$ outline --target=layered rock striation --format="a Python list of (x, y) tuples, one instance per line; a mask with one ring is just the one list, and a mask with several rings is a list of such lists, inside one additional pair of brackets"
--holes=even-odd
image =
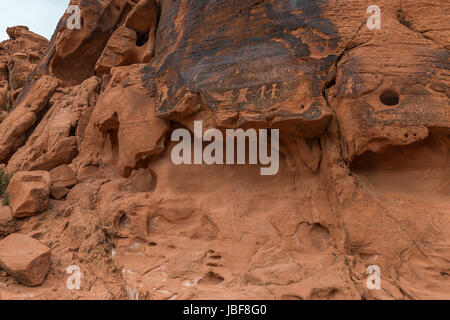
[[(0, 124), (0, 161), (9, 173), (49, 172), (44, 207), (38, 207), (30, 218), (15, 217), (20, 232), (40, 241), (52, 250), (50, 271), (43, 285), (28, 289), (34, 298), (167, 299), (429, 299), (450, 297), (450, 155), (449, 52), (448, 1), (380, 0), (381, 28), (368, 28), (368, 1), (172, 0), (72, 0), (69, 4), (81, 7), (81, 29), (67, 28), (68, 13), (62, 18), (50, 43), (20, 26), (8, 29), (11, 39), (0, 44), (0, 110), (7, 112)], [(279, 129), (280, 168), (277, 175), (261, 176), (256, 165), (175, 165), (171, 159), (173, 131), (182, 127), (194, 132), (194, 121), (202, 121), (204, 129)], [(0, 288), (2, 298), (25, 298), (22, 286), (4, 274), (0, 279), (11, 284)], [(67, 266), (78, 265), (83, 275), (81, 290), (66, 289)], [(367, 284), (369, 265), (381, 270), (381, 288), (373, 290)], [(11, 199), (14, 211), (19, 200)]]

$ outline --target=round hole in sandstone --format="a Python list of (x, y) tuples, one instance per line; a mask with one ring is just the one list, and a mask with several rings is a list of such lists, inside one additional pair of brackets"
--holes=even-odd
[(124, 230), (130, 229), (130, 218), (124, 213), (122, 213), (118, 221), (118, 226), (119, 230), (125, 231)]
[(380, 101), (385, 105), (390, 106), (394, 106), (398, 104), (400, 99), (398, 94), (394, 90), (388, 89), (384, 91), (383, 92), (380, 96)]
[(142, 35), (138, 35), (138, 40), (137, 38), (136, 45), (139, 47), (141, 47), (146, 44), (149, 38), (149, 32), (147, 32)]

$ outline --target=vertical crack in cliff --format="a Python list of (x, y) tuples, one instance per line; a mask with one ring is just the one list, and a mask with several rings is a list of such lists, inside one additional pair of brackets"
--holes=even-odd
[[(333, 66), (327, 71), (333, 75), (327, 75), (327, 80), (324, 84), (322, 90), (322, 94), (329, 108), (335, 112), (329, 100), (328, 94), (328, 90), (332, 87), (339, 84), (337, 83), (338, 79), (337, 78), (339, 69), (339, 65), (342, 60), (347, 53), (363, 45), (368, 42), (371, 38), (359, 44), (351, 45), (355, 40), (362, 29), (366, 25), (366, 21), (363, 21), (350, 39), (344, 47), (343, 51), (340, 54), (335, 61)], [(349, 162), (346, 156), (344, 156), (343, 150), (346, 149), (345, 143), (341, 136), (341, 131), (339, 123), (336, 118), (336, 124), (338, 128), (338, 138), (340, 142), (340, 152), (342, 161), (349, 167)], [(335, 113), (334, 115), (335, 119), (336, 117)]]

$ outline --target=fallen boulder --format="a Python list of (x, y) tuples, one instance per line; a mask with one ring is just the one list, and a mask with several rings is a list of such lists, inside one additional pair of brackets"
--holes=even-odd
[(46, 210), (48, 202), (51, 182), (50, 174), (46, 171), (22, 171), (15, 174), (11, 180), (6, 191), (9, 195), (10, 205), (13, 211), (14, 217), (21, 218), (35, 215)]
[(66, 196), (70, 188), (77, 184), (78, 181), (75, 174), (69, 166), (65, 165), (61, 165), (53, 169), (49, 172), (50, 174), (51, 180), (50, 197), (57, 200), (61, 199)]
[(75, 174), (69, 166), (65, 165), (60, 165), (49, 172), (50, 174), (52, 187), (64, 187), (68, 188), (73, 187), (76, 183), (77, 185), (77, 179), (75, 175)]
[(14, 233), (0, 241), (0, 267), (13, 277), (18, 281), (27, 286), (37, 286), (42, 284), (49, 271), (51, 252), (49, 248), (40, 242), (24, 234)]

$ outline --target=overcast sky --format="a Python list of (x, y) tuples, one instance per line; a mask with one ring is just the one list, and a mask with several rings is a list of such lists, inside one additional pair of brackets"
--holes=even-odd
[(6, 32), (6, 28), (17, 25), (24, 25), (28, 26), (30, 30), (43, 36), (50, 39), (57, 24), (67, 8), (70, 0), (0, 0), (0, 42), (9, 38)]

